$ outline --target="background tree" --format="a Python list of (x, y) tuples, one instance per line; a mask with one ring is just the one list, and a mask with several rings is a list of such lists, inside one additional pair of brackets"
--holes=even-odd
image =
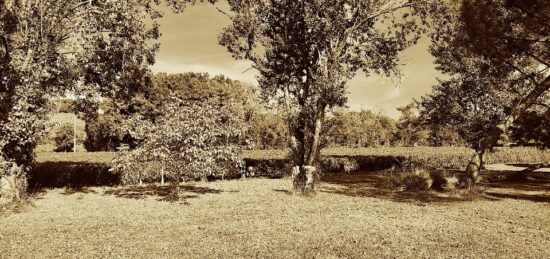
[(125, 144), (132, 148), (133, 148), (137, 145), (136, 140), (131, 137), (129, 133), (119, 126), (124, 123), (127, 118), (119, 105), (114, 105), (112, 100), (105, 100), (99, 105), (100, 107), (96, 113), (91, 113), (87, 116), (85, 116), (85, 126), (86, 138), (84, 142), (84, 147), (88, 152), (105, 151), (115, 151), (123, 144)]
[(74, 147), (74, 141), (73, 143), (74, 135), (74, 131), (73, 126), (68, 124), (64, 124), (59, 127), (56, 131), (54, 138), (55, 146), (55, 151), (58, 152), (72, 152)]
[(288, 147), (288, 129), (284, 119), (281, 115), (267, 111), (260, 111), (253, 114), (251, 118), (246, 123), (248, 127), (247, 135), (253, 143), (252, 149), (284, 149)]
[(213, 106), (223, 109), (230, 109), (246, 122), (251, 122), (254, 116), (262, 112), (263, 106), (258, 99), (254, 87), (248, 84), (221, 76), (210, 77), (207, 73), (191, 73), (171, 74), (159, 73), (152, 76), (152, 85), (136, 94), (130, 99), (122, 103), (116, 103), (109, 99), (81, 99), (73, 109), (77, 111), (86, 111), (82, 114), (86, 122), (86, 131), (88, 138), (85, 144), (88, 151), (113, 151), (122, 144), (126, 144), (133, 148), (137, 145), (136, 140), (131, 137), (127, 131), (123, 130), (120, 126), (127, 119), (138, 114), (147, 120), (154, 121), (156, 117), (160, 115), (159, 107), (162, 107), (164, 102), (168, 100), (169, 96), (174, 96), (186, 102)]
[(521, 116), (514, 124), (510, 130), (509, 134), (513, 141), (515, 141), (517, 145), (534, 145), (543, 148), (550, 148), (550, 109), (542, 110), (544, 109), (531, 109), (522, 114)]
[[(442, 91), (446, 97), (452, 96), (465, 99), (449, 102), (454, 108), (493, 115), (484, 119), (489, 122), (485, 127), (485, 131), (474, 146), (476, 153), (467, 167), (470, 184), (476, 181), (486, 155), (513, 123), (527, 110), (541, 102), (547, 102), (550, 85), (550, 75), (548, 71), (550, 62), (549, 45), (550, 26), (547, 21), (550, 8), (550, 2), (542, 0), (463, 0), (449, 5), (441, 4), (434, 18), (436, 32), (432, 35), (433, 43), (432, 50), (441, 71), (451, 76), (449, 80), (442, 82), (441, 88), (451, 88)], [(482, 95), (474, 98), (467, 94), (466, 88), (479, 90)], [(440, 105), (440, 111), (446, 111), (447, 106), (436, 100)], [(468, 121), (481, 117), (476, 115), (463, 119)], [(468, 97), (472, 105), (464, 106)], [(459, 121), (464, 116), (459, 116), (454, 120)], [(476, 142), (471, 138), (470, 143)], [(465, 113), (466, 116), (473, 113)]]
[(358, 112), (354, 111), (337, 110), (327, 118), (323, 127), (323, 146), (334, 147), (349, 147), (353, 148), (364, 147), (370, 147), (387, 146), (391, 145), (392, 140), (396, 130), (396, 122), (390, 118), (386, 116), (363, 110)]
[(346, 103), (347, 81), (354, 77), (357, 71), (362, 70), (367, 74), (378, 73), (389, 75), (397, 74), (398, 53), (418, 40), (418, 18), (412, 14), (424, 14), (422, 1), (373, 1), (351, 0), (325, 1), (312, 0), (298, 1), (285, 0), (279, 1), (243, 1), (233, 0), (229, 2), (231, 13), (231, 24), (220, 36), (220, 42), (236, 59), (248, 59), (260, 73), (259, 82), (263, 96), (274, 98), (280, 97), (293, 108), (289, 122), (289, 127), (292, 138), (292, 159), (298, 172), (294, 180), (295, 190), (301, 192), (310, 192), (315, 190), (317, 173), (309, 173), (318, 161), (323, 120), (327, 111)]
[(418, 114), (418, 110), (416, 105), (414, 102), (409, 104), (402, 107), (396, 109), (402, 113), (397, 123), (397, 130), (395, 136), (395, 144), (403, 146), (425, 146), (429, 145), (429, 137), (431, 133), (429, 129), (420, 121)]

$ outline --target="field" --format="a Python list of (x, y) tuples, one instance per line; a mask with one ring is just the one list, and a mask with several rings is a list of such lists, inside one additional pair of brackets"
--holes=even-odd
[[(481, 257), (550, 258), (550, 173), (543, 170), (528, 179), (514, 177), (519, 167), (506, 167), (506, 171), (485, 171), (482, 184), (471, 191), (453, 191), (445, 193), (433, 191), (407, 191), (391, 187), (392, 172), (377, 171), (325, 174), (318, 194), (314, 197), (293, 196), (290, 178), (274, 179), (254, 178), (207, 182), (193, 182), (180, 185), (177, 197), (171, 185), (117, 186), (38, 188), (28, 201), (0, 214), (0, 258), (22, 257), (26, 258), (45, 257), (204, 258), (250, 257), (285, 258), (476, 258)], [(462, 148), (389, 148), (385, 149), (326, 149), (323, 154), (333, 160), (350, 159), (380, 161), (384, 160), (419, 161), (433, 166), (458, 164), (466, 161), (473, 151)], [(91, 178), (88, 172), (80, 172), (81, 168), (110, 164), (114, 153), (64, 153), (38, 152), (39, 166), (61, 165), (57, 170), (53, 166), (44, 177), (52, 178), (54, 174), (71, 173), (59, 179), (75, 179), (75, 175)], [(499, 148), (490, 158), (490, 162), (514, 164), (531, 163), (548, 163), (550, 152), (527, 148)], [(281, 161), (286, 154), (282, 150), (244, 151), (243, 158), (261, 161)], [(499, 169), (505, 165), (492, 165), (488, 168)], [(104, 165), (96, 170), (107, 170)]]
[(23, 207), (22, 212), (0, 217), (0, 257), (66, 257), (189, 258), (265, 257), (270, 258), (471, 258), (487, 257), (550, 258), (550, 196), (548, 184), (519, 193), (508, 186), (487, 185), (484, 195), (457, 196), (432, 193), (412, 193), (387, 190), (378, 185), (380, 178), (375, 174), (342, 175), (325, 179), (320, 192), (315, 198), (290, 195), (290, 179), (253, 179), (186, 184), (182, 186), (181, 201), (172, 202), (171, 186), (123, 187), (103, 187), (76, 189), (67, 188), (46, 190), (37, 194), (32, 206)]

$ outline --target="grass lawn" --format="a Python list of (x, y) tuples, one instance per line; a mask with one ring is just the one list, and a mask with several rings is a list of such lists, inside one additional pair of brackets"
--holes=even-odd
[(325, 178), (317, 197), (303, 197), (290, 195), (290, 179), (252, 179), (203, 183), (191, 183), (180, 187), (182, 200), (175, 202), (171, 199), (171, 187), (163, 186), (68, 189), (50, 189), (37, 194), (32, 204), (19, 213), (0, 216), (0, 257), (80, 257), (199, 258), (252, 257), (285, 258), (305, 257), (334, 258), (342, 257), (361, 258), (395, 257), (458, 258), (503, 257), (550, 258), (550, 182), (507, 184), (486, 184), (485, 194), (464, 197), (450, 194), (396, 192), (379, 187), (384, 181), (379, 174), (337, 174)]

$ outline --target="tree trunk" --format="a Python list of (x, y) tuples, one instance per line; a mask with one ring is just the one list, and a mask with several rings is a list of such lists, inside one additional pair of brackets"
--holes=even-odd
[(483, 168), (486, 156), (486, 155), (496, 144), (502, 134), (507, 131), (512, 124), (529, 108), (535, 103), (537, 99), (550, 89), (550, 76), (544, 79), (541, 83), (536, 85), (535, 88), (516, 105), (508, 116), (500, 122), (491, 130), (486, 138), (482, 141), (475, 154), (474, 154), (466, 168), (466, 177), (464, 181), (462, 181), (462, 187), (469, 187), (475, 184), (478, 180), (479, 172)]
[(319, 171), (316, 167), (319, 158), (320, 150), (320, 141), (323, 118), (323, 113), (313, 116), (314, 122), (310, 124), (306, 123), (301, 124), (299, 128), (295, 129), (296, 134), (293, 136), (295, 140), (293, 144), (294, 160), (295, 165), (293, 168), (293, 182), (294, 192), (300, 194), (314, 194), (317, 190), (319, 178)]
[(164, 169), (164, 165), (161, 169), (161, 185), (165, 185)]

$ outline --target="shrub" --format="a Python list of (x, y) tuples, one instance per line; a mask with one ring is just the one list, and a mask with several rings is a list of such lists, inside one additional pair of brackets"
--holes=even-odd
[(448, 171), (443, 171), (439, 170), (435, 171), (431, 171), (430, 176), (433, 181), (432, 186), (431, 188), (439, 191), (446, 192), (451, 191), (456, 189), (458, 184), (459, 184), (460, 178), (456, 175), (458, 174), (450, 173)]
[(402, 189), (408, 191), (423, 191), (428, 190), (432, 187), (433, 181), (428, 171), (423, 169), (417, 169), (412, 171), (400, 172), (394, 173), (390, 179), (390, 185), (395, 188)]
[(58, 128), (54, 138), (55, 144), (55, 151), (58, 152), (69, 152), (73, 151), (74, 145), (74, 127), (68, 124), (65, 124)]
[(4, 205), (20, 199), (25, 193), (27, 189), (27, 185), (26, 174), (22, 166), (17, 166), (14, 162), (6, 161), (0, 156), (0, 205)]
[(324, 172), (345, 172), (347, 173), (357, 171), (360, 167), (359, 163), (357, 162), (356, 158), (352, 157), (322, 157), (320, 161), (322, 170)]

